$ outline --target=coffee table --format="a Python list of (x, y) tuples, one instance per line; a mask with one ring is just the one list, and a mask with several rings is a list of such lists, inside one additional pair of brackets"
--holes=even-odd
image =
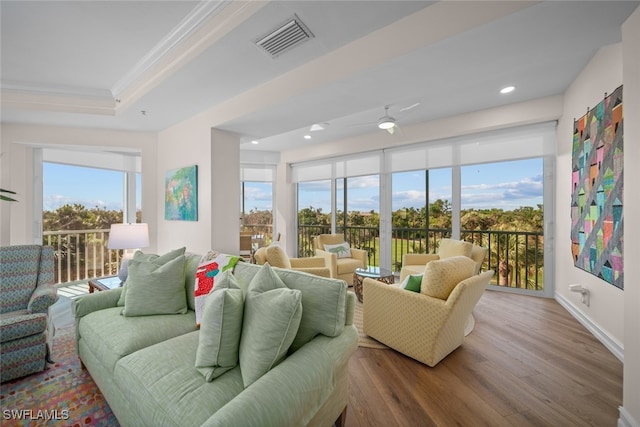
[(108, 276), (106, 277), (90, 279), (88, 283), (89, 287), (89, 293), (93, 293), (95, 291), (102, 291), (117, 288), (122, 285), (121, 281), (118, 276)]
[(394, 284), (394, 273), (390, 270), (378, 267), (369, 267), (367, 268), (357, 268), (354, 272), (353, 282), (355, 294), (360, 302), (363, 302), (363, 282), (364, 278), (371, 278), (387, 284)]

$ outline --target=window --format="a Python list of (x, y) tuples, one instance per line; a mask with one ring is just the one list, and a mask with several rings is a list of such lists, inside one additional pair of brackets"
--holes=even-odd
[(302, 182), (298, 184), (298, 256), (303, 257), (315, 256), (315, 251), (313, 248), (313, 236), (331, 233), (331, 180), (323, 180), (317, 181)]
[(141, 198), (139, 189), (141, 184), (141, 174), (135, 174), (134, 198), (136, 202), (135, 211), (128, 208), (127, 192), (131, 187), (127, 184), (128, 172), (47, 162), (43, 162), (42, 196), (43, 200), (42, 222), (43, 226), (43, 243), (54, 247), (57, 253), (56, 278), (57, 283), (108, 275), (114, 272), (117, 265), (117, 254), (106, 250), (109, 229), (111, 224), (123, 222), (128, 210), (136, 212), (132, 222), (141, 222)]
[(543, 233), (544, 221), (543, 172), (544, 162), (542, 158), (520, 160), (461, 167), (461, 234), (462, 238), (488, 248), (489, 253), (484, 265), (488, 269), (493, 269), (496, 273), (494, 285), (538, 291), (544, 290), (543, 263), (544, 237)]

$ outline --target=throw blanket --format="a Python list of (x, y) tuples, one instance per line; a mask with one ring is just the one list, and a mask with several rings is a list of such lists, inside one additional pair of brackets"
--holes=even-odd
[(200, 320), (202, 316), (205, 298), (213, 289), (215, 285), (215, 278), (218, 273), (234, 268), (241, 257), (225, 254), (212, 250), (203, 256), (200, 261), (196, 271), (195, 288), (195, 310), (197, 327), (200, 327)]

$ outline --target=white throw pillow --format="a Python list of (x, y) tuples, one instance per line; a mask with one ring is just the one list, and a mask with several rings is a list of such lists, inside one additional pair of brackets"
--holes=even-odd
[(325, 251), (330, 252), (336, 254), (338, 258), (351, 258), (351, 252), (349, 244), (350, 243), (344, 242), (343, 243), (331, 245), (326, 243), (324, 246)]

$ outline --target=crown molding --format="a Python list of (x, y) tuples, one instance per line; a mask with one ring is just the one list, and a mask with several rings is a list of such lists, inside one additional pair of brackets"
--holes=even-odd
[(201, 27), (206, 21), (222, 11), (232, 0), (221, 0), (219, 1), (205, 1), (201, 2), (179, 23), (130, 70), (111, 88), (111, 92), (116, 100), (124, 92), (125, 92), (132, 86), (147, 72), (159, 63), (191, 35)]
[(10, 81), (2, 81), (2, 108), (24, 109), (104, 115), (117, 115), (123, 111), (207, 48), (227, 34), (268, 3), (263, 1), (221, 0), (208, 0), (201, 2), (130, 70), (110, 89), (87, 88), (38, 84)]
[(177, 28), (182, 28), (181, 35), (175, 35), (169, 38), (175, 41), (170, 49), (164, 49), (164, 54), (157, 57), (155, 61), (144, 70), (139, 66), (140, 72), (134, 77), (129, 77), (130, 82), (127, 87), (119, 83), (114, 91), (116, 103), (116, 113), (127, 108), (170, 76), (245, 21), (268, 3), (267, 1), (226, 0), (210, 6), (197, 8), (189, 19), (185, 18), (183, 25), (178, 25)]
[[(97, 91), (89, 90), (82, 94), (72, 93), (73, 92), (62, 93), (57, 91), (53, 92), (47, 92), (25, 88), (21, 89), (11, 89), (3, 87), (1, 94), (2, 100), (1, 104), (3, 109), (17, 109), (40, 110), (58, 112), (78, 113), (100, 115), (108, 115), (112, 116), (116, 113), (115, 109), (116, 103), (111, 95), (106, 95), (101, 91)], [(98, 93), (102, 93), (101, 97)]]

